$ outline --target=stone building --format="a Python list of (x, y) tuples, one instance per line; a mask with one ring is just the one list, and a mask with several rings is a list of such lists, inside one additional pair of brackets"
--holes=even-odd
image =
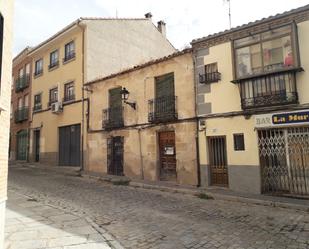
[(105, 76), (136, 64), (161, 57), (176, 51), (165, 36), (165, 23), (161, 21), (157, 27), (152, 23), (151, 14), (147, 14), (145, 18), (123, 19), (99, 18), (81, 18), (67, 26), (56, 34), (32, 49), (27, 55), (32, 58), (33, 64), (32, 88), (31, 101), (33, 110), (30, 137), (30, 159), (36, 162), (40, 162), (52, 165), (73, 166), (81, 166), (83, 162), (83, 149), (86, 145), (85, 138), (86, 126), (83, 130), (83, 115), (88, 106), (83, 97), (85, 93), (82, 89), (83, 83), (100, 76)]
[(13, 12), (14, 1), (10, 0), (4, 0), (0, 2), (0, 248), (3, 248), (4, 232), (5, 206), (6, 201), (7, 197), (7, 177), (8, 161), (9, 139), (10, 111), (11, 84), (12, 72), (12, 34)]
[(157, 60), (153, 60), (124, 71), (91, 81), (85, 84), (89, 101), (89, 106), (87, 124), (87, 157), (85, 171), (114, 175), (123, 175), (135, 180), (156, 181), (162, 180), (185, 185), (198, 185), (198, 178), (196, 152), (196, 128), (194, 92), (194, 79), (192, 53), (190, 48)]
[(215, 185), (224, 186), (236, 191), (254, 193), (271, 193), (297, 196), (309, 194), (309, 56), (309, 5), (244, 25), (199, 39), (192, 42), (195, 63), (196, 67), (197, 111), (199, 119), (199, 146), (201, 177), (201, 181), (204, 186)]
[(28, 160), (29, 146), (29, 138), (31, 115), (30, 117), (31, 97), (32, 66), (32, 58), (28, 56), (30, 48), (26, 48), (13, 59), (13, 75), (12, 82), (11, 105), (11, 113), (10, 136), (10, 156), (9, 156), (11, 160), (21, 160), (25, 161)]

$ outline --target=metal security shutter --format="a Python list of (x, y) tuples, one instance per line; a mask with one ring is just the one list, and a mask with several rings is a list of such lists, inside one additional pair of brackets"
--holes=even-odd
[(80, 129), (80, 125), (78, 124), (79, 125), (74, 125), (70, 126), (62, 127), (59, 128), (59, 165), (62, 166), (79, 166), (80, 164), (80, 154), (81, 156), (80, 147), (81, 149), (80, 136), (81, 131)]

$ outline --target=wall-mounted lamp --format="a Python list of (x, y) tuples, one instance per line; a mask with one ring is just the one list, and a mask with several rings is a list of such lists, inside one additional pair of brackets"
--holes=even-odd
[(129, 102), (127, 101), (130, 93), (125, 87), (120, 91), (122, 92), (120, 92), (122, 96), (122, 100), (123, 100), (125, 104), (127, 104), (133, 108), (135, 111), (136, 109), (136, 103), (134, 102)]

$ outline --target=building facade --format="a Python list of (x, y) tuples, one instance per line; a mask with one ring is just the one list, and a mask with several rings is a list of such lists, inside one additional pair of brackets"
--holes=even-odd
[(88, 90), (89, 106), (88, 119), (87, 158), (86, 171), (114, 175), (123, 175), (133, 179), (138, 179), (148, 181), (168, 181), (185, 185), (198, 185), (198, 178), (196, 154), (196, 128), (194, 92), (194, 76), (192, 55), (191, 48), (171, 55), (103, 78), (85, 83)]
[(175, 51), (173, 47), (166, 39), (163, 22), (159, 22), (157, 27), (153, 25), (150, 14), (146, 18), (132, 19), (80, 18), (50, 38), (31, 50), (29, 54), (33, 59), (33, 72), (31, 102), (33, 110), (30, 137), (30, 156), (31, 160), (52, 165), (71, 166), (81, 166), (84, 161), (83, 157), (86, 144), (85, 137), (86, 127), (83, 122), (87, 108), (86, 91), (83, 91), (83, 83), (95, 78), (113, 73), (150, 59), (161, 57)]
[(31, 108), (31, 92), (32, 70), (32, 59), (28, 55), (30, 48), (27, 48), (14, 58), (13, 63), (13, 71), (11, 101), (11, 112), (10, 135), (10, 154), (9, 156), (10, 160), (21, 160), (25, 161), (28, 160), (29, 148), (29, 137), (31, 116), (30, 106)]
[(242, 192), (291, 195), (309, 195), (309, 73), (308, 47), (309, 41), (309, 6), (300, 8), (203, 38), (191, 42), (194, 50), (197, 111), (199, 118), (199, 145), (201, 180), (204, 186), (216, 185), (224, 186), (236, 191)]
[(7, 176), (8, 162), (9, 140), (10, 112), (11, 81), (12, 75), (12, 33), (13, 13), (13, 9), (14, 1), (6, 0), (0, 1), (0, 248), (3, 248), (4, 240), (4, 231), (5, 209), (5, 205), (7, 197)]

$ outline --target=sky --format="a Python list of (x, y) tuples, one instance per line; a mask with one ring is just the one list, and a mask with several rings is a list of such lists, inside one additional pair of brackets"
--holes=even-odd
[[(167, 37), (177, 49), (182, 49), (190, 44), (192, 40), (214, 33), (225, 30), (229, 28), (228, 8), (228, 4), (226, 0), (147, 0), (38, 0), (15, 0), (15, 12), (14, 27), (15, 31), (14, 44), (14, 56), (27, 46), (34, 46), (48, 38), (67, 25), (80, 17), (117, 17), (121, 18), (130, 17), (144, 17), (144, 13), (151, 12), (153, 15), (153, 21), (155, 24), (160, 20), (164, 20), (167, 25)], [(232, 27), (247, 23), (255, 20), (309, 4), (309, 0), (231, 0)]]

